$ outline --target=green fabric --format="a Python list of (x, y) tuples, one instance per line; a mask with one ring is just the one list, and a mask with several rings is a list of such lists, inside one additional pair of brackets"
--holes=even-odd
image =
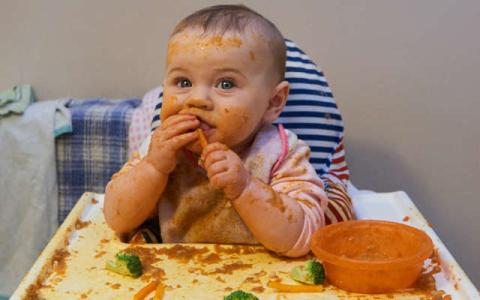
[(1, 296), (0, 294), (0, 300), (8, 300), (8, 297), (4, 296)]
[(23, 113), (30, 104), (35, 101), (31, 85), (17, 85), (13, 87), (4, 91), (0, 92), (0, 117), (7, 115), (11, 112), (19, 114)]

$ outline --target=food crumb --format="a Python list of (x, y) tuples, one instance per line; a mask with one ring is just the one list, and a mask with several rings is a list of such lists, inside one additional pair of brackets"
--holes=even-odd
[(265, 289), (263, 286), (257, 286), (253, 288), (252, 287), (251, 291), (259, 293), (263, 293)]
[(406, 222), (410, 220), (410, 217), (409, 216), (405, 216), (403, 219), (404, 222)]
[(98, 258), (104, 255), (105, 253), (106, 255), (106, 251), (99, 251), (99, 253), (98, 251), (94, 257), (97, 258)]

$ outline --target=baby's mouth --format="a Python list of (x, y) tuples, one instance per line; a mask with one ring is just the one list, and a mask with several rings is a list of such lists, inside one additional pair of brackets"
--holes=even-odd
[(200, 125), (199, 128), (201, 128), (204, 132), (209, 131), (212, 127), (208, 124), (202, 121), (200, 121)]
[(203, 130), (205, 134), (206, 134), (214, 128), (215, 127), (211, 125), (206, 121), (202, 118), (198, 116), (196, 116), (197, 118), (200, 122), (199, 128)]

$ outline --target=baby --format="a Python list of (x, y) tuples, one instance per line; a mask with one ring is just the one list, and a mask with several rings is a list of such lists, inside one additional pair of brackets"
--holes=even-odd
[[(202, 9), (182, 20), (175, 28), (169, 40), (164, 83), (164, 98), (161, 113), (161, 125), (148, 138), (138, 156), (133, 157), (112, 179), (106, 188), (104, 215), (109, 226), (118, 233), (130, 232), (152, 217), (158, 217), (163, 242), (260, 244), (281, 255), (295, 257), (308, 254), (311, 235), (316, 229), (325, 225), (324, 212), (329, 202), (322, 183), (309, 163), (310, 151), (306, 143), (281, 126), (276, 127), (271, 124), (280, 114), (287, 100), (289, 85), (284, 79), (286, 52), (284, 39), (274, 24), (245, 6), (223, 5)], [(200, 143), (199, 128), (203, 131), (208, 142), (204, 149)]]

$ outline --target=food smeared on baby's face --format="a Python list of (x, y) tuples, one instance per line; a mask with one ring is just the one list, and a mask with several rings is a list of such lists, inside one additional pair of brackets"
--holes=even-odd
[(228, 47), (240, 47), (243, 42), (239, 37), (224, 38), (223, 36), (219, 35), (215, 35), (208, 37), (202, 38), (195, 34), (181, 34), (181, 40), (175, 39), (171, 40), (168, 45), (167, 60), (167, 64), (172, 63), (172, 57), (177, 54), (183, 52), (189, 52), (214, 48), (222, 50)]
[[(271, 95), (276, 85), (273, 74), (271, 50), (260, 40), (256, 34), (247, 31), (241, 34), (227, 32), (223, 35), (213, 34), (204, 34), (200, 30), (188, 29), (173, 36), (169, 42), (164, 87), (164, 101), (161, 113), (162, 121), (175, 114), (191, 114), (196, 116), (199, 121), (199, 126), (204, 132), (209, 143), (220, 142), (237, 151), (244, 149), (251, 141), (264, 122), (264, 115), (268, 107)], [(188, 147), (193, 152), (200, 152), (201, 148), (198, 141)]]

